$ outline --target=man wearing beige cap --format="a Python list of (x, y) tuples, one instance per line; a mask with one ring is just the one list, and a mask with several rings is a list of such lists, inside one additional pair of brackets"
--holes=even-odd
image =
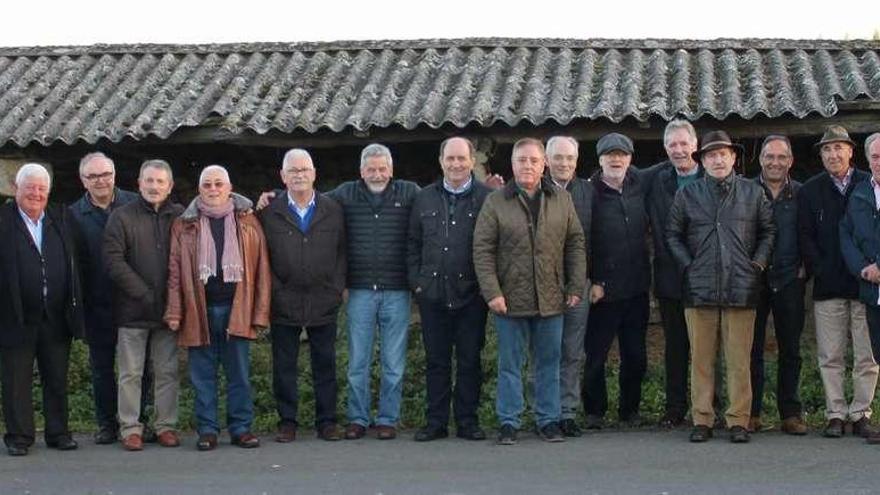
[[(827, 128), (822, 138), (815, 146), (819, 151), (825, 171), (813, 177), (804, 184), (799, 194), (798, 214), (799, 242), (807, 274), (814, 277), (813, 293), (818, 362), (825, 392), (827, 424), (823, 433), (827, 438), (843, 437), (846, 421), (852, 422), (853, 435), (868, 436), (870, 431), (871, 404), (878, 378), (878, 366), (874, 359), (870, 343), (864, 305), (858, 300), (859, 292), (858, 280), (847, 268), (841, 253), (839, 224), (853, 190), (862, 182), (869, 180), (870, 174), (853, 168), (852, 161), (855, 144), (842, 126), (832, 125)], [(853, 349), (853, 399), (847, 404), (844, 383), (848, 335), (852, 335)]]
[(682, 293), (691, 351), (691, 383), (693, 430), (689, 439), (693, 442), (703, 442), (712, 437), (714, 381), (714, 367), (719, 341), (723, 347), (730, 405), (724, 416), (733, 443), (749, 442), (747, 429), (751, 406), (750, 361), (754, 324), (762, 274), (769, 262), (775, 233), (771, 207), (761, 187), (753, 181), (737, 176), (733, 170), (737, 155), (743, 151), (724, 131), (712, 131), (704, 135), (701, 148), (693, 155), (704, 167), (706, 175), (677, 192), (670, 211), (666, 237), (670, 252), (682, 269), (684, 278)]

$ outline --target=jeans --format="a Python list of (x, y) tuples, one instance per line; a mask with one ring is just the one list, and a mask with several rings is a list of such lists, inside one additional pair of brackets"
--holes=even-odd
[(608, 400), (605, 376), (606, 363), (609, 351), (615, 336), (617, 336), (620, 355), (620, 366), (619, 381), (620, 395), (618, 407), (619, 419), (625, 420), (638, 413), (641, 397), (641, 385), (647, 369), (646, 334), (649, 315), (649, 305), (647, 293), (626, 299), (610, 302), (600, 300), (592, 307), (585, 340), (586, 363), (584, 373), (584, 410), (587, 415), (604, 416), (608, 408)]
[[(336, 423), (336, 406), (338, 389), (336, 375), (336, 356), (335, 349), (337, 325), (334, 321), (325, 325), (305, 327), (308, 337), (308, 345), (310, 354), (312, 379), (315, 401), (315, 427), (319, 429), (325, 425)], [(273, 386), (280, 425), (298, 426), (298, 360), (302, 327), (277, 324), (272, 325)]]
[(217, 374), (219, 363), (223, 365), (227, 382), (227, 426), (231, 436), (235, 437), (250, 431), (254, 416), (253, 403), (249, 378), (249, 356), (250, 342), (246, 339), (226, 335), (231, 306), (207, 306), (207, 313), (210, 336), (210, 345), (189, 348), (190, 379), (195, 393), (194, 410), (197, 422), (197, 430), (199, 434), (218, 434), (220, 430), (217, 410), (218, 406)]
[(408, 331), (410, 320), (410, 292), (405, 290), (384, 290), (350, 289), (347, 307), (347, 319), (349, 344), (348, 395), (347, 415), (350, 422), (364, 426), (370, 425), (370, 372), (375, 334), (378, 326), (380, 344), (381, 378), (378, 410), (375, 425), (396, 426), (399, 418), (404, 373), (405, 369)]
[(777, 400), (778, 410), (781, 418), (800, 417), (803, 408), (798, 394), (799, 381), (802, 361), (800, 351), (800, 341), (805, 319), (804, 308), (804, 279), (797, 279), (778, 291), (772, 292), (765, 289), (757, 307), (754, 338), (751, 357), (751, 370), (752, 400), (751, 415), (756, 417), (761, 415), (764, 389), (764, 357), (767, 319), (772, 309), (776, 339), (778, 346), (777, 387)]
[[(485, 341), (485, 328), (487, 317), (487, 308), (480, 296), (476, 296), (470, 303), (459, 309), (449, 310), (443, 304), (425, 301), (419, 303), (426, 357), (427, 425), (446, 427), (449, 421), (451, 397), (457, 426), (477, 425), (480, 390), (482, 382), (481, 354)], [(454, 394), (452, 383), (452, 370), (453, 348), (456, 366)]]
[(547, 317), (519, 317), (511, 318), (496, 314), (495, 319), (498, 342), (498, 366), (496, 412), (500, 425), (508, 424), (519, 430), (521, 425), (520, 416), (524, 408), (522, 375), (522, 369), (529, 347), (534, 358), (535, 376), (535, 399), (534, 410), (538, 427), (542, 428), (550, 423), (559, 421), (561, 416), (560, 393), (560, 364), (563, 321), (563, 315)]

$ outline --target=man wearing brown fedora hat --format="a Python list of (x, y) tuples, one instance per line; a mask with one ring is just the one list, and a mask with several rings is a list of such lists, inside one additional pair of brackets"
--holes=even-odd
[(683, 271), (684, 281), (682, 292), (691, 351), (691, 384), (693, 429), (689, 440), (703, 443), (711, 437), (715, 414), (713, 409), (714, 369), (719, 338), (724, 351), (729, 400), (725, 418), (732, 443), (749, 442), (748, 428), (752, 396), (750, 380), (750, 357), (761, 276), (769, 262), (775, 234), (771, 207), (760, 186), (735, 174), (734, 165), (743, 148), (722, 131), (712, 131), (704, 135), (702, 147), (692, 155), (704, 166), (706, 175), (678, 192), (670, 209), (666, 238), (671, 253)]
[[(826, 437), (835, 438), (843, 436), (847, 419), (852, 423), (853, 434), (867, 436), (870, 432), (871, 405), (878, 379), (878, 367), (871, 350), (864, 306), (858, 299), (859, 291), (858, 279), (848, 271), (841, 252), (839, 225), (853, 192), (861, 183), (869, 180), (870, 175), (853, 167), (852, 160), (855, 144), (842, 126), (832, 125), (827, 128), (817, 145), (825, 171), (806, 181), (799, 194), (798, 217), (800, 247), (808, 275), (814, 276), (813, 292), (818, 361), (825, 391), (827, 424), (823, 432)], [(844, 384), (848, 334), (852, 335), (853, 349), (853, 399), (847, 404)]]

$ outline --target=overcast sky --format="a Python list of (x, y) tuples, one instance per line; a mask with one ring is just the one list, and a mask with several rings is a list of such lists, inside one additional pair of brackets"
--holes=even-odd
[(312, 41), (482, 37), (575, 38), (685, 38), (702, 39), (729, 38), (870, 39), (880, 27), (880, 10), (876, 1), (858, 0), (814, 3), (822, 9), (805, 2), (741, 0), (731, 2), (679, 0), (655, 0), (648, 2), (606, 1), (589, 2), (444, 0), (434, 1), (371, 0), (352, 2), (325, 0), (206, 2), (187, 0), (156, 0), (132, 2), (97, 0), (54, 1), (12, 0), (4, 1), (0, 46), (73, 45), (104, 43), (202, 43), (256, 41)]

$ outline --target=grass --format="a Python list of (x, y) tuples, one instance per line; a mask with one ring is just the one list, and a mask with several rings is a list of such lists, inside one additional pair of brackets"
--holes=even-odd
[[(401, 410), (401, 427), (410, 429), (422, 426), (425, 416), (425, 356), (418, 322), (414, 321), (410, 328), (407, 362)], [(83, 342), (75, 342), (72, 349), (69, 377), (69, 404), (71, 429), (80, 432), (93, 431), (95, 427), (87, 349)], [(266, 336), (252, 345), (251, 381), (253, 386), (255, 405), (255, 430), (262, 432), (274, 431), (277, 420), (271, 382), (271, 344)], [(803, 362), (800, 392), (807, 422), (815, 428), (824, 423), (824, 395), (816, 361), (814, 333), (809, 315), (802, 339)], [(648, 330), (648, 370), (643, 386), (642, 415), (651, 422), (658, 421), (663, 412), (664, 396), (663, 346), (662, 329), (653, 323)], [(482, 425), (489, 428), (497, 426), (494, 411), (496, 372), (496, 335), (490, 318), (483, 358), (484, 381), (479, 414)], [(776, 359), (774, 334), (768, 329), (763, 421), (765, 425), (777, 425), (779, 421), (776, 405)], [(300, 391), (299, 424), (309, 429), (314, 423), (314, 400), (308, 350), (304, 344), (300, 357)], [(345, 423), (347, 349), (344, 316), (341, 312), (337, 344), (337, 376), (339, 383), (338, 412), (341, 423)], [(186, 371), (185, 352), (181, 353), (180, 429), (194, 430), (193, 395)], [(618, 357), (613, 349), (606, 372), (609, 392), (609, 421), (614, 422), (616, 413)], [(40, 385), (35, 378), (34, 401), (38, 426), (42, 424)], [(374, 360), (372, 371), (372, 386), (374, 409), (378, 392), (379, 364)], [(532, 427), (532, 419), (526, 414), (524, 428)], [(220, 418), (225, 417), (222, 397)], [(851, 395), (851, 384), (847, 382), (847, 393)]]

